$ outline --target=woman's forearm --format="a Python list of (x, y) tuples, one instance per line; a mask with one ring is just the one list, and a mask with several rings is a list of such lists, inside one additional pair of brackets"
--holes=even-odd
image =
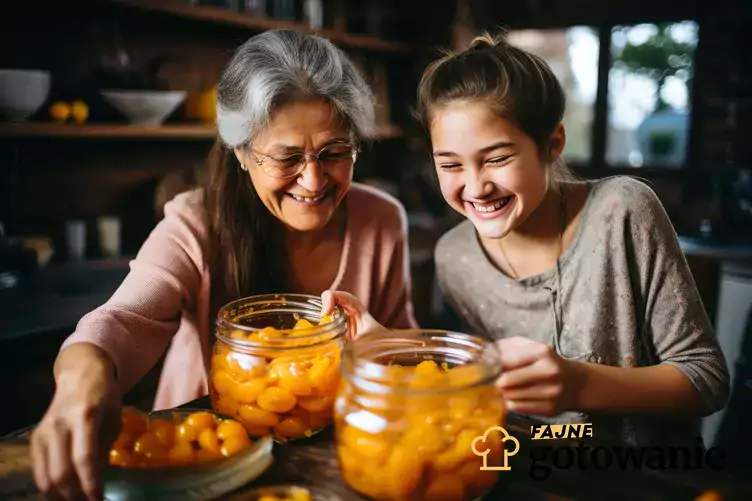
[(101, 380), (106, 379), (116, 380), (116, 368), (110, 356), (101, 348), (91, 343), (80, 342), (72, 344), (60, 352), (54, 366), (54, 374), (55, 380), (58, 385), (68, 382), (97, 379)]
[(581, 362), (571, 362), (575, 365), (575, 373), (579, 375), (579, 387), (574, 410), (586, 413), (657, 413), (679, 415), (701, 415), (703, 411), (703, 404), (699, 393), (689, 379), (678, 369), (669, 363), (650, 367), (630, 368), (617, 367)]

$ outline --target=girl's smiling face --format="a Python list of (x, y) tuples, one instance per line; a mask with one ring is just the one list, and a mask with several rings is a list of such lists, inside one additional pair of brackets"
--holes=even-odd
[[(498, 239), (521, 226), (542, 202), (548, 189), (548, 169), (539, 149), (531, 138), (515, 125), (492, 112), (487, 104), (477, 101), (455, 101), (434, 110), (430, 124), (430, 130), (434, 161), (442, 194), (451, 207), (472, 221), (481, 238)], [(550, 160), (557, 159), (564, 147), (564, 129), (559, 125), (549, 140)]]

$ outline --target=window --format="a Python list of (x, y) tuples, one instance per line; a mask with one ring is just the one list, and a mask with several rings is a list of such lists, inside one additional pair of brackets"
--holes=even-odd
[[(625, 26), (619, 25), (600, 29), (584, 26), (555, 29), (521, 29), (509, 31), (508, 39), (511, 43), (541, 57), (550, 65), (565, 89), (567, 100), (567, 107), (563, 121), (567, 131), (567, 144), (564, 155), (569, 163), (580, 166), (633, 167), (682, 167), (686, 165), (692, 109), (691, 102), (694, 61), (699, 29), (697, 23), (689, 20), (670, 23), (647, 23)], [(599, 60), (600, 56), (610, 56), (612, 64), (599, 75)]]
[(694, 53), (697, 45), (698, 27), (693, 21), (661, 24), (643, 24), (632, 26), (617, 26), (612, 29), (611, 40), (612, 65), (608, 77), (608, 120), (606, 158), (608, 165), (637, 167), (648, 166), (682, 167), (686, 159), (691, 110), (691, 84), (693, 73)]
[(592, 156), (592, 134), (598, 78), (599, 41), (597, 31), (588, 27), (572, 27), (567, 29), (535, 30), (521, 30), (511, 31), (508, 38), (511, 43), (540, 57), (547, 62), (565, 89), (567, 104), (563, 121), (567, 134), (567, 143), (564, 153), (566, 160), (578, 163), (589, 163)]

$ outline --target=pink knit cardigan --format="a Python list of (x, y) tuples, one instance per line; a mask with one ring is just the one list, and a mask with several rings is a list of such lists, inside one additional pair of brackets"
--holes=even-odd
[[(178, 195), (165, 205), (165, 217), (158, 223), (130, 265), (130, 272), (112, 297), (103, 305), (83, 317), (74, 332), (64, 343), (61, 349), (78, 342), (91, 342), (107, 352), (116, 365), (121, 389), (126, 392), (145, 375), (168, 349), (158, 387), (154, 409), (170, 408), (207, 394), (207, 379), (212, 343), (214, 319), (209, 319), (211, 271), (205, 262), (209, 245), (207, 216), (202, 204), (202, 190), (192, 190)], [(357, 296), (380, 323), (393, 328), (417, 328), (412, 305), (406, 213), (402, 205), (389, 195), (370, 187), (354, 183), (346, 196), (347, 228), (338, 273), (330, 288), (349, 292)]]

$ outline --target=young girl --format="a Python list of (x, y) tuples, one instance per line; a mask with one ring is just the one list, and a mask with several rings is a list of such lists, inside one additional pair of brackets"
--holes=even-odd
[[(445, 296), (474, 333), (495, 339), (502, 355), (503, 375), (498, 382), (509, 410), (555, 423), (594, 422), (594, 435), (603, 440), (636, 445), (698, 445), (700, 417), (723, 408), (730, 388), (726, 363), (668, 216), (654, 192), (641, 182), (624, 176), (594, 181), (576, 181), (560, 161), (565, 145), (565, 130), (561, 123), (565, 106), (563, 89), (545, 62), (499, 38), (476, 38), (468, 50), (436, 60), (424, 73), (419, 90), (419, 115), (430, 136), (435, 166), (442, 194), (449, 205), (468, 219), (443, 236), (435, 251), (438, 282)], [(356, 315), (360, 331), (373, 329), (375, 322), (349, 294), (326, 293), (326, 305), (337, 302)]]

